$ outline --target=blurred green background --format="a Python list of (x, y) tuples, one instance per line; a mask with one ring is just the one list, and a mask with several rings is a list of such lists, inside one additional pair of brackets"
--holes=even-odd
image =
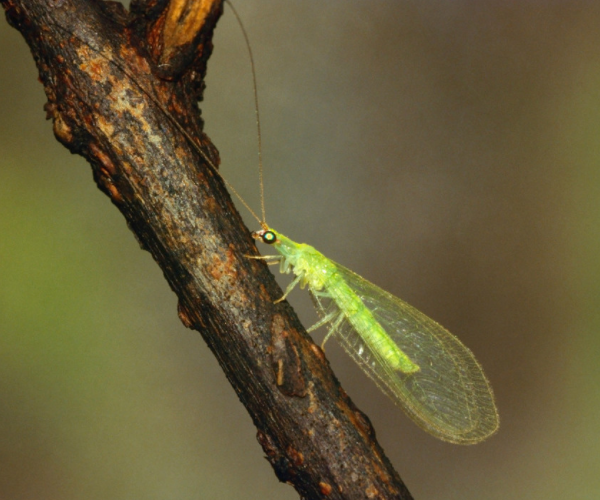
[[(381, 443), (416, 499), (597, 499), (600, 495), (600, 363), (600, 2), (406, 1), (245, 1), (236, 3), (254, 45), (262, 109), (268, 221), (294, 239), (309, 242), (329, 256), (416, 306), (458, 335), (476, 354), (493, 384), (502, 420), (500, 433), (480, 446), (464, 447), (443, 443), (422, 432), (388, 401), (332, 342), (326, 351), (347, 392), (372, 420)], [(30, 53), (19, 34), (2, 21), (0, 39), (0, 499), (296, 499), (294, 489), (278, 483), (255, 438), (255, 429), (200, 336), (179, 324), (174, 296), (148, 253), (141, 251), (118, 211), (94, 185), (89, 166), (57, 143), (43, 112), (45, 98)], [(243, 39), (231, 13), (227, 11), (218, 26), (202, 108), (207, 132), (221, 152), (224, 174), (255, 208), (259, 206), (251, 81)], [(306, 292), (296, 291), (289, 299), (308, 324), (315, 318)]]

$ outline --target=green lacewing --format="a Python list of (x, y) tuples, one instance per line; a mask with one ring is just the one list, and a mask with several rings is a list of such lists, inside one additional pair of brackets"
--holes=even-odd
[(487, 438), (498, 429), (499, 419), (491, 387), (481, 367), (470, 350), (442, 326), (405, 302), (373, 284), (346, 268), (332, 261), (309, 245), (297, 243), (269, 227), (265, 227), (252, 235), (274, 248), (279, 254), (257, 258), (280, 263), (281, 273), (294, 273), (295, 277), (280, 300), (284, 299), (296, 285), (307, 287), (313, 298), (321, 319), (308, 332), (325, 325), (328, 329), (324, 342), (334, 336), (354, 360), (377, 384), (379, 388), (406, 412), (418, 425), (431, 434), (443, 440), (459, 444), (474, 444)]

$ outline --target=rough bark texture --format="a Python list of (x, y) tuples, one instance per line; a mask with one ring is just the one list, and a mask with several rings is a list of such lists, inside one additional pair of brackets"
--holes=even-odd
[[(369, 419), (354, 406), (336, 380), (320, 348), (316, 347), (286, 302), (273, 304), (282, 293), (264, 263), (243, 256), (256, 253), (255, 245), (233, 205), (220, 177), (207, 165), (206, 158), (218, 165), (218, 154), (202, 132), (202, 123), (196, 103), (201, 97), (213, 30), (223, 8), (220, 0), (183, 1), (142, 0), (132, 3), (129, 13), (120, 4), (87, 0), (1, 0), (10, 23), (23, 34), (33, 53), (48, 98), (47, 113), (53, 119), (55, 135), (69, 150), (85, 157), (92, 166), (95, 181), (124, 215), (142, 247), (152, 254), (179, 299), (179, 316), (186, 327), (199, 331), (219, 361), (228, 378), (258, 428), (258, 439), (279, 479), (293, 484), (303, 498), (404, 499), (412, 498), (377, 443)], [(174, 118), (187, 129), (188, 137), (175, 125)], [(191, 139), (203, 150), (202, 155), (192, 146)]]

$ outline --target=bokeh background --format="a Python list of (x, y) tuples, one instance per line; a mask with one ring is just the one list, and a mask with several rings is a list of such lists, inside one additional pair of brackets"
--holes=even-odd
[[(354, 0), (300, 1), (245, 0), (236, 3), (251, 38), (256, 59), (262, 115), (268, 221), (296, 240), (309, 242), (329, 256), (418, 307), (454, 332), (475, 352), (493, 383), (502, 420), (499, 434), (479, 446), (463, 447), (439, 442), (416, 427), (372, 385), (332, 341), (326, 352), (349, 395), (372, 418), (379, 440), (416, 499), (597, 499), (600, 495), (600, 86), (600, 2)], [(0, 22), (0, 499), (296, 499), (291, 487), (278, 483), (255, 438), (255, 428), (199, 335), (183, 327), (176, 316), (176, 300), (148, 253), (141, 251), (118, 211), (94, 185), (89, 166), (57, 143), (42, 110), (45, 99), (31, 56), (19, 33)], [(259, 207), (251, 82), (246, 49), (231, 12), (226, 12), (218, 26), (202, 109), (207, 132), (221, 152), (224, 174), (254, 207)], [(289, 298), (308, 326), (315, 316), (306, 292), (297, 291)]]

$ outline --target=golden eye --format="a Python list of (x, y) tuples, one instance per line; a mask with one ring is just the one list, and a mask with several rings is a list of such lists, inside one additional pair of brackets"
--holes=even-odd
[(262, 235), (262, 239), (264, 243), (268, 244), (272, 244), (276, 242), (277, 240), (276, 234), (272, 231), (267, 231)]

